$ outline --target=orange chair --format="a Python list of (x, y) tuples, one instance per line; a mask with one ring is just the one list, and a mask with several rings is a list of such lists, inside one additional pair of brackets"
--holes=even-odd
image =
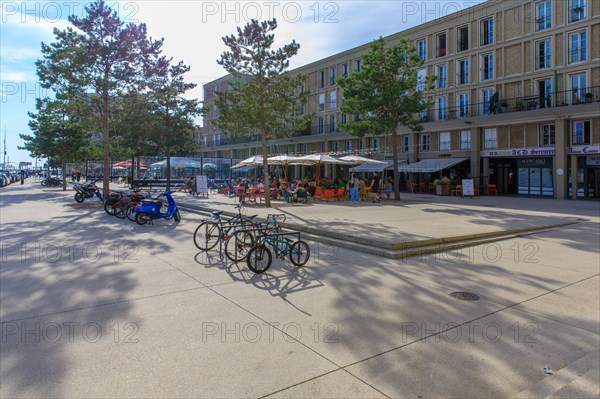
[(343, 200), (345, 195), (345, 190), (343, 188), (339, 188), (337, 191), (336, 196), (336, 200), (339, 201)]
[(333, 190), (328, 189), (323, 191), (322, 199), (333, 200), (335, 199), (335, 194), (334, 190)]
[(496, 184), (489, 184), (488, 187), (488, 195), (492, 195), (497, 196), (498, 192), (497, 189)]
[(321, 201), (323, 197), (323, 192), (321, 188), (317, 187), (314, 194), (313, 199), (315, 199), (315, 201), (318, 197)]

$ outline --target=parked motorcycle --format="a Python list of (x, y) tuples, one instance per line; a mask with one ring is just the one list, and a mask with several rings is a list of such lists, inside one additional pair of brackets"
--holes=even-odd
[(88, 183), (71, 183), (73, 187), (76, 192), (74, 197), (76, 202), (83, 203), (87, 199), (92, 198), (96, 195), (102, 202), (102, 196), (99, 188), (96, 186), (95, 181)]
[[(135, 219), (138, 224), (143, 225), (149, 222), (152, 224), (152, 221), (158, 219), (169, 219), (173, 218), (177, 223), (181, 221), (181, 217), (179, 211), (170, 191), (165, 191), (154, 200), (142, 200), (141, 204), (135, 208)], [(168, 203), (165, 213), (161, 212), (161, 208), (165, 206), (164, 202), (159, 199), (162, 196), (166, 197)]]
[(39, 183), (43, 186), (46, 187), (57, 187), (62, 186), (63, 183), (62, 178), (59, 178), (52, 177), (44, 179)]

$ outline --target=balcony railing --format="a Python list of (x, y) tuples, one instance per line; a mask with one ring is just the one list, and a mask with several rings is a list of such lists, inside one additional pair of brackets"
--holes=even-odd
[(454, 107), (440, 108), (432, 108), (421, 112), (422, 122), (457, 119), (514, 112), (527, 111), (565, 106), (570, 106), (595, 102), (600, 102), (600, 86), (594, 86), (547, 94), (526, 96), (501, 100), (495, 103), (489, 101), (483, 102), (458, 105)]

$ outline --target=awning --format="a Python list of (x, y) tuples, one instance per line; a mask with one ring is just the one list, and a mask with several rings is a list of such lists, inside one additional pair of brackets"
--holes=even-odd
[[(383, 170), (388, 169), (393, 167), (393, 161), (386, 161), (385, 163), (381, 164), (366, 164), (360, 165), (350, 169), (350, 172), (363, 172), (367, 173), (378, 172), (383, 172)], [(404, 160), (399, 160), (398, 162), (400, 163), (405, 162)]]
[(403, 165), (399, 167), (399, 172), (418, 173), (431, 173), (439, 171), (445, 169), (449, 168), (466, 160), (466, 158), (447, 158), (445, 159), (427, 159), (407, 165)]

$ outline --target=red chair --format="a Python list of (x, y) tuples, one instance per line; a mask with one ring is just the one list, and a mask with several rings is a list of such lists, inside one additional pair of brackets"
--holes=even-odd
[(488, 187), (488, 195), (492, 195), (497, 196), (498, 192), (497, 189), (496, 184), (489, 184)]
[(321, 200), (323, 199), (323, 193), (322, 189), (318, 187), (319, 188), (316, 188), (313, 198), (314, 199), (316, 200), (318, 197), (320, 201)]
[(336, 196), (334, 190), (326, 189), (328, 190), (324, 190), (321, 199), (327, 199), (328, 201), (333, 200), (337, 197)]
[(337, 191), (336, 196), (336, 200), (339, 201), (343, 200), (345, 195), (345, 190), (343, 188), (339, 188)]

